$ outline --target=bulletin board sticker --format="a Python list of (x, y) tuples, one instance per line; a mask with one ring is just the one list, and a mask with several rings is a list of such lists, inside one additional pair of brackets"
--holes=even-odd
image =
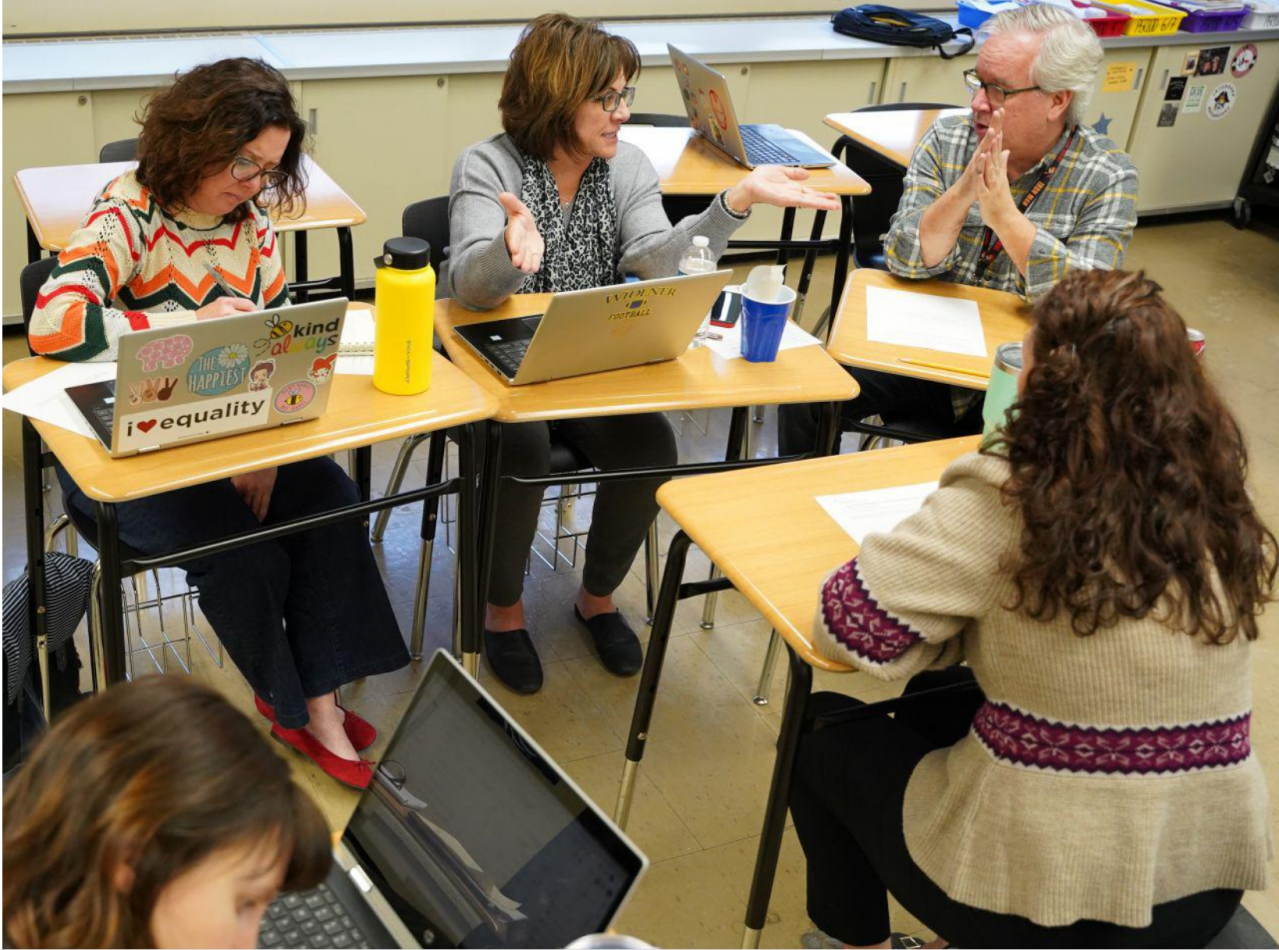
[(1103, 84), (1103, 92), (1124, 92), (1132, 89), (1138, 64), (1134, 62), (1120, 62), (1110, 64), (1107, 68)]
[(1166, 103), (1162, 106), (1157, 123), (1157, 127), (1171, 127), (1175, 124), (1178, 113), (1178, 107), (1173, 103)]
[(1224, 117), (1231, 111), (1237, 97), (1237, 90), (1234, 84), (1226, 82), (1221, 84), (1214, 88), (1207, 101), (1206, 111), (1209, 118), (1215, 121)]
[(1196, 113), (1201, 111), (1203, 101), (1206, 87), (1202, 84), (1188, 86), (1186, 92), (1183, 109), (1183, 113)]
[(1173, 77), (1169, 79), (1165, 97), (1165, 101), (1179, 101), (1183, 98), (1187, 82), (1187, 77)]
[(1195, 74), (1199, 52), (1197, 50), (1186, 54), (1181, 73), (1184, 76), (1191, 76)]
[(1242, 78), (1255, 66), (1258, 58), (1258, 47), (1252, 43), (1247, 43), (1240, 46), (1236, 51), (1231, 61), (1231, 73), (1236, 78)]

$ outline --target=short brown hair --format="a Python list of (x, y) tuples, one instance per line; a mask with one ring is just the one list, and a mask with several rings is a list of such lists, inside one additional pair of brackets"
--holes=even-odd
[(1032, 359), (1022, 395), (996, 443), (983, 451), (1007, 456), (1012, 471), (1003, 493), (1020, 510), (1025, 526), (1018, 557), (1010, 563), (1019, 606), (1037, 620), (1065, 611), (1076, 633), (1087, 636), (1124, 618), (1143, 618), (1153, 611), (1172, 627), (1218, 644), (1257, 637), (1257, 616), (1271, 599), (1277, 571), (1277, 540), (1258, 515), (1246, 487), (1247, 454), (1241, 430), (1190, 348), (1181, 316), (1162, 298), (1160, 286), (1140, 272), (1078, 270), (1070, 272), (1033, 310)]
[[(265, 128), (273, 126), (287, 129), (291, 137), (278, 167), (285, 177), (282, 184), (270, 190), (271, 203), (283, 214), (301, 213), (305, 206), (306, 180), (302, 162), (306, 126), (297, 113), (287, 81), (280, 72), (259, 59), (233, 58), (199, 66), (176, 76), (174, 84), (156, 94), (144, 108), (138, 145), (137, 181), (149, 189), (160, 206), (172, 212), (183, 210), (185, 201), (205, 177), (230, 165), (245, 145), (257, 137)], [(225, 218), (237, 222), (250, 216), (250, 209), (243, 204)]]
[[(317, 807), (292, 780), (289, 766), (268, 745), (247, 718), (213, 690), (180, 676), (150, 676), (114, 687), (68, 711), (43, 738), (28, 764), (4, 789), (3, 908), (6, 945), (26, 947), (154, 947), (150, 917), (162, 888), (212, 854), (237, 845), (273, 844), (287, 860), (284, 890), (315, 886), (324, 879), (331, 862), (328, 828)], [(120, 866), (131, 869), (133, 883), (125, 893), (116, 886)]]
[(594, 95), (602, 94), (621, 73), (629, 81), (640, 74), (641, 64), (637, 49), (630, 40), (604, 31), (597, 22), (556, 13), (542, 15), (527, 25), (511, 55), (499, 103), (504, 128), (522, 152), (549, 161), (557, 147), (574, 156), (582, 152), (582, 144), (575, 133), (576, 110)]

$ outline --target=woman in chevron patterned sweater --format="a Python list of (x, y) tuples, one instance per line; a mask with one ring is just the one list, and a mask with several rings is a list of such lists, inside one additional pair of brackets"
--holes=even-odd
[[(955, 681), (970, 689), (919, 698), (896, 714), (820, 728), (804, 739), (790, 808), (808, 863), (809, 914), (821, 930), (847, 945), (888, 946), (887, 891), (928, 927), (961, 946), (1203, 946), (1225, 925), (1245, 890), (1266, 888), (1271, 819), (1264, 773), (1250, 745), (1252, 642), (1276, 578), (1276, 539), (1257, 516), (1245, 484), (1246, 453), (1238, 427), (1189, 348), (1183, 322), (1144, 274), (1076, 270), (1035, 306), (1017, 409), (997, 443), (952, 463), (921, 510), (889, 533), (868, 535), (858, 557), (829, 574), (821, 594), (814, 639), (821, 653), (883, 680), (913, 676), (907, 693)], [(821, 693), (812, 699), (818, 713), (856, 701)]]
[[(305, 130), (283, 75), (259, 60), (232, 59), (194, 68), (148, 102), (139, 142), (138, 167), (106, 185), (42, 289), (28, 330), (32, 349), (51, 358), (73, 361), (114, 360), (123, 334), (289, 304), (280, 250), (263, 201), (264, 194), (285, 214), (305, 199), (302, 153)], [(377, 737), (371, 724), (336, 704), (335, 690), (351, 680), (404, 667), (408, 655), (362, 524), (349, 521), (185, 563), (189, 583), (198, 588), (201, 608), (251, 687), (260, 712), (273, 722), (272, 736), (312, 759), (332, 777), (354, 787), (367, 787), (372, 773), (358, 753)], [(142, 552), (175, 549), (354, 503), (359, 490), (331, 459), (319, 458), (217, 481), (117, 506), (121, 539)], [(59, 467), (67, 503), (92, 516), (93, 504)], [(226, 296), (205, 268), (210, 264), (240, 296)]]

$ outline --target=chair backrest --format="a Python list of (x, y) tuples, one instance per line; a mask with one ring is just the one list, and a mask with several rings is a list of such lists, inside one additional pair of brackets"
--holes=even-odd
[[(897, 209), (903, 192), (904, 171), (894, 163), (857, 147), (847, 137), (841, 137), (836, 149), (837, 156), (842, 150), (844, 163), (870, 184), (872, 189), (870, 195), (860, 196), (853, 201), (853, 253), (857, 266), (884, 268), (881, 236), (888, 230), (889, 222)], [(904, 102), (866, 106), (853, 111), (860, 112), (882, 112), (957, 108), (953, 105), (940, 103)]]
[[(40, 290), (47, 281), (57, 263), (57, 257), (46, 257), (24, 266), (20, 276), (20, 293), (24, 331), (24, 335), (29, 326), (30, 320), (34, 311)], [(31, 349), (28, 342), (29, 354), (35, 355)]]
[(136, 159), (138, 139), (132, 138), (108, 143), (101, 148), (99, 155), (99, 163), (105, 163), (131, 161)]
[(675, 128), (685, 128), (691, 125), (686, 115), (651, 113), (631, 113), (628, 124), (658, 127)]
[(426, 240), (430, 246), (430, 263), (436, 274), (437, 284), (437, 298), (447, 296), (447, 283), (446, 272), (449, 241), (449, 196), (442, 196), (412, 203), (405, 208), (402, 215), (402, 235)]

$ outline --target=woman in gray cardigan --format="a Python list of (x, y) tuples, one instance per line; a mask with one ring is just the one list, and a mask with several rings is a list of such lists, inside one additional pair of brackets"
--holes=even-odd
[[(627, 119), (641, 62), (633, 44), (585, 20), (549, 13), (528, 24), (513, 52), (499, 103), (506, 132), (467, 149), (456, 163), (451, 184), (449, 295), (470, 309), (490, 309), (514, 293), (561, 292), (617, 284), (628, 274), (646, 279), (673, 275), (694, 234), (706, 236), (716, 257), (756, 203), (838, 210), (838, 200), (806, 187), (804, 170), (761, 167), (715, 198), (707, 210), (672, 227), (663, 210), (657, 172), (638, 148), (618, 140), (618, 130)], [(596, 498), (575, 615), (590, 633), (604, 666), (618, 676), (635, 675), (643, 661), (638, 639), (614, 605), (611, 595), (623, 580), (656, 513), (655, 493), (661, 477), (602, 484)], [(517, 692), (535, 693), (542, 685), (542, 669), (526, 627), (522, 598), (523, 570), (539, 514), (542, 488), (502, 482), (496, 507), (500, 538), (493, 555), (483, 642), (488, 664), (498, 678)], [(652, 413), (556, 422), (556, 433), (601, 470), (673, 465), (678, 460), (673, 433), (664, 415)], [(501, 472), (526, 477), (549, 474), (550, 429), (547, 423), (509, 424), (503, 431)]]

